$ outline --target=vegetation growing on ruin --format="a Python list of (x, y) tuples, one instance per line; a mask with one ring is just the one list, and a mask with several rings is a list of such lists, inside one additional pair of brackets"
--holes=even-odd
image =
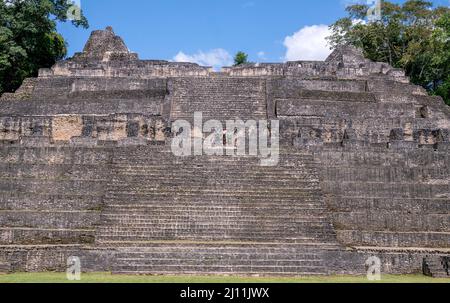
[(234, 60), (234, 65), (237, 66), (243, 64), (248, 63), (248, 55), (245, 53), (240, 51), (235, 55)]
[(347, 8), (348, 16), (337, 21), (330, 27), (332, 31), (329, 41), (332, 47), (342, 44), (352, 44), (363, 49), (365, 56), (373, 61), (386, 62), (395, 67), (405, 69), (412, 82), (422, 86), (432, 94), (442, 96), (447, 104), (450, 105), (450, 49), (450, 7), (440, 7), (434, 8), (431, 2), (420, 0), (410, 0), (401, 5), (395, 4), (388, 1), (382, 1), (381, 20), (370, 22), (364, 21), (370, 6), (362, 4), (352, 5)]

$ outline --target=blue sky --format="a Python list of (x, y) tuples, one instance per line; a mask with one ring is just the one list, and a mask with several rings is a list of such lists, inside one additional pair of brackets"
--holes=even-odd
[[(91, 30), (104, 28), (110, 24), (116, 33), (122, 37), (130, 50), (138, 53), (141, 59), (159, 59), (189, 61), (218, 66), (229, 63), (233, 54), (240, 50), (249, 54), (249, 60), (257, 62), (276, 62), (294, 59), (323, 59), (326, 53), (321, 41), (326, 33), (326, 26), (345, 15), (345, 5), (358, 0), (185, 0), (78, 0), (91, 25), (88, 30), (73, 27), (70, 23), (61, 24), (57, 27), (69, 44), (69, 56), (83, 48)], [(441, 5), (450, 5), (450, 0), (436, 0), (432, 2)]]

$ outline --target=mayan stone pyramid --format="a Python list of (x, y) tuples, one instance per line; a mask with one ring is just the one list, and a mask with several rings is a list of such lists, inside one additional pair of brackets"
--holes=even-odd
[[(4, 94), (0, 100), (0, 267), (12, 271), (32, 271), (65, 270), (68, 256), (79, 256), (83, 271), (111, 271), (115, 273), (160, 274), (222, 274), (265, 275), (366, 274), (366, 259), (372, 255), (381, 258), (383, 273), (414, 273), (424, 271), (434, 276), (448, 276), (450, 249), (450, 111), (441, 98), (428, 96), (422, 88), (411, 84), (403, 72), (384, 63), (371, 62), (357, 49), (347, 46), (336, 49), (325, 62), (298, 61), (279, 64), (249, 64), (226, 68), (219, 72), (194, 64), (139, 59), (111, 29), (93, 32), (82, 53), (40, 71), (39, 77), (26, 80), (14, 94)], [(260, 166), (258, 157), (195, 156), (178, 158), (171, 152), (172, 124), (179, 119), (192, 120), (195, 112), (203, 112), (203, 119), (279, 120), (280, 129), (280, 160), (277, 166)]]

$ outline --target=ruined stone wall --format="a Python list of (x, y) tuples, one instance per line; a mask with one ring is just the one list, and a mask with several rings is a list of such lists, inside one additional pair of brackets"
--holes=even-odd
[(20, 144), (32, 146), (63, 145), (101, 145), (107, 142), (113, 142), (117, 144), (148, 144), (160, 142), (164, 143), (169, 135), (167, 121), (157, 116), (148, 116), (136, 114), (87, 115), (70, 114), (68, 115), (40, 116), (7, 116), (0, 117), (0, 144), (3, 146), (14, 144)]
[(260, 63), (252, 64), (245, 64), (235, 67), (227, 67), (223, 69), (224, 73), (230, 76), (249, 76), (253, 77), (258, 76), (274, 76), (295, 77), (305, 79), (319, 79), (323, 78), (336, 79), (363, 79), (375, 76), (381, 76), (384, 80), (403, 83), (409, 83), (409, 79), (405, 75), (403, 70), (393, 68), (385, 63), (373, 62), (364, 58), (360, 50), (348, 46), (337, 49), (329, 56), (325, 62), (315, 61), (294, 61), (281, 64)]
[(375, 146), (356, 148), (352, 145), (341, 147), (325, 146), (315, 152), (322, 164), (322, 185), (328, 205), (333, 214), (333, 221), (340, 240), (348, 246), (395, 247), (415, 247), (448, 248), (450, 244), (450, 210), (449, 197), (450, 189), (449, 176), (450, 160), (448, 152), (448, 145), (438, 149), (428, 148), (406, 148)]
[(269, 116), (279, 117), (283, 134), (282, 138), (286, 143), (299, 145), (306, 144), (339, 143), (348, 135), (354, 140), (360, 140), (372, 143), (387, 143), (390, 139), (391, 132), (396, 129), (404, 129), (404, 140), (424, 144), (433, 144), (440, 140), (448, 140), (439, 138), (439, 134), (446, 134), (449, 127), (449, 111), (443, 103), (442, 98), (425, 96), (415, 87), (409, 84), (397, 83), (382, 90), (370, 80), (334, 80), (308, 81), (291, 78), (282, 78), (268, 81), (268, 102)]
[(95, 227), (99, 222), (105, 187), (109, 173), (107, 169), (108, 157), (106, 153), (96, 151), (91, 149), (54, 147), (50, 148), (28, 147), (22, 146), (1, 146), (0, 151), (0, 163), (1, 167), (0, 186), (1, 193), (0, 198), (0, 245), (76, 244), (87, 243), (93, 243)]

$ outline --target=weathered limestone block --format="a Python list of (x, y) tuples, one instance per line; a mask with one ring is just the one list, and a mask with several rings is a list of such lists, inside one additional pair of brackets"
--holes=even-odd
[(52, 118), (52, 137), (53, 141), (69, 141), (74, 137), (82, 136), (81, 135), (83, 131), (83, 120), (81, 116), (77, 116), (73, 115), (74, 116), (57, 116)]
[(123, 115), (121, 116), (117, 116), (112, 120), (101, 119), (97, 121), (97, 139), (104, 141), (117, 141), (123, 139), (127, 137), (127, 117)]
[(19, 140), (21, 132), (20, 126), (21, 122), (20, 118), (14, 117), (2, 117), (0, 120), (0, 140), (8, 141), (12, 141)]
[(21, 120), (21, 135), (24, 136), (41, 136), (50, 137), (51, 135), (51, 119), (46, 117), (22, 117)]

